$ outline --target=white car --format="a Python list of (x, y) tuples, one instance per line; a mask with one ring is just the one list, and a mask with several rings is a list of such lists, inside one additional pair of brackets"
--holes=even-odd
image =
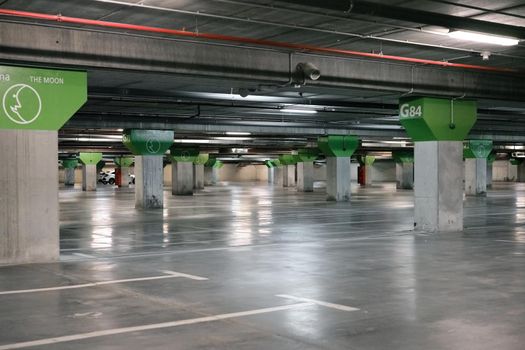
[(114, 185), (115, 183), (115, 171), (110, 171), (112, 172), (107, 172), (101, 175), (100, 180), (99, 180), (102, 184), (106, 185), (107, 184)]

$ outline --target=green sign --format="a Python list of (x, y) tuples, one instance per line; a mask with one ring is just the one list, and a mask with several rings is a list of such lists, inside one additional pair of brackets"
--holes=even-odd
[(209, 154), (200, 154), (195, 158), (196, 159), (192, 162), (197, 165), (202, 165), (206, 164), (207, 161), (208, 163), (209, 158)]
[(486, 158), (491, 154), (493, 144), (492, 140), (469, 140), (464, 143), (464, 147), (463, 154), (464, 158)]
[(129, 167), (134, 163), (134, 157), (116, 157), (114, 160), (115, 164), (119, 167), (121, 168), (124, 167), (124, 168)]
[(79, 158), (81, 162), (85, 165), (97, 165), (102, 159), (102, 153), (79, 153)]
[(411, 137), (413, 141), (463, 141), (475, 123), (477, 118), (477, 105), (475, 101), (462, 99), (458, 100), (442, 98), (418, 97), (410, 97), (401, 99), (400, 100), (399, 114), (400, 122), (406, 130), (407, 134)]
[(298, 155), (300, 159), (301, 162), (312, 162), (318, 158), (320, 151), (318, 148), (306, 148), (302, 149), (298, 149)]
[(320, 137), (318, 140), (318, 146), (320, 150), (324, 153), (326, 157), (351, 157), (359, 145), (359, 139), (355, 136), (331, 135), (330, 136)]
[(191, 162), (193, 163), (199, 155), (200, 151), (198, 148), (185, 148), (175, 147), (175, 145), (170, 148), (170, 157), (172, 161), (183, 162)]
[(163, 155), (170, 147), (173, 143), (174, 136), (174, 132), (169, 130), (149, 130), (134, 129), (130, 130), (125, 130), (122, 139), (125, 146), (135, 155)]
[(67, 169), (73, 169), (77, 167), (78, 165), (78, 159), (74, 158), (70, 158), (72, 159), (63, 159), (62, 162), (62, 166)]
[(376, 157), (367, 155), (365, 156), (360, 156), (358, 157), (358, 161), (360, 164), (361, 165), (369, 166), (373, 164), (375, 162), (375, 158)]
[(87, 100), (87, 72), (57, 70), (8, 66), (0, 66), (0, 129), (45, 130), (58, 130), (70, 119)]
[(395, 162), (401, 164), (414, 163), (414, 154), (410, 151), (395, 151), (391, 154)]

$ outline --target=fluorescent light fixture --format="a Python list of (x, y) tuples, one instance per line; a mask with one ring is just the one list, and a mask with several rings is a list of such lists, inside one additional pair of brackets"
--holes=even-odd
[(232, 131), (228, 131), (224, 134), (228, 135), (237, 136), (248, 136), (252, 134), (249, 132), (238, 132)]
[(124, 129), (120, 128), (116, 130), (119, 132), (123, 132)]
[(513, 46), (518, 45), (520, 41), (515, 38), (486, 34), (457, 30), (459, 31), (451, 31), (448, 35), (453, 38), (457, 39), (477, 42), (496, 45), (507, 46)]
[(234, 141), (241, 141), (252, 140), (252, 138), (250, 137), (215, 137), (212, 139), (217, 140)]
[(176, 139), (175, 138), (174, 143), (181, 143), (198, 144), (206, 144), (210, 143), (210, 140), (200, 139)]
[(280, 110), (283, 112), (290, 113), (307, 114), (314, 114), (318, 113), (317, 110), (299, 109), (298, 109), (285, 108)]

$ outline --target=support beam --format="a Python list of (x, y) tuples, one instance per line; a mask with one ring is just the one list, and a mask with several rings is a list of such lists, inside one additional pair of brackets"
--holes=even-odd
[(296, 185), (295, 168), (296, 168), (295, 164), (290, 164), (292, 165), (286, 165), (282, 168), (284, 168), (283, 179), (283, 186), (286, 187), (295, 187)]
[(274, 168), (274, 183), (275, 187), (284, 187), (284, 170), (285, 166), (278, 166)]
[(50, 262), (57, 260), (59, 256), (58, 180), (58, 140), (56, 131), (36, 131), (0, 130), (0, 160), (3, 165), (0, 169), (0, 265), (25, 263)]
[(98, 174), (97, 166), (92, 164), (83, 164), (82, 169), (82, 190), (88, 192), (97, 190)]
[(193, 187), (195, 189), (200, 190), (204, 189), (204, 164), (194, 164), (193, 167), (194, 182)]

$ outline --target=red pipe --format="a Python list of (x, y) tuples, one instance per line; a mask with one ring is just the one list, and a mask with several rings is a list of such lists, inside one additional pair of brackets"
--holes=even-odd
[(456, 63), (399, 56), (378, 54), (356, 51), (321, 47), (260, 39), (209, 33), (201, 33), (170, 29), (105, 21), (94, 20), (82, 18), (64, 16), (5, 9), (0, 9), (0, 15), (12, 16), (51, 21), (93, 26), (155, 33), (186, 37), (199, 38), (220, 41), (250, 44), (313, 52), (363, 57), (390, 60), (413, 63), (478, 70), (497, 72), (518, 72), (514, 69)]

